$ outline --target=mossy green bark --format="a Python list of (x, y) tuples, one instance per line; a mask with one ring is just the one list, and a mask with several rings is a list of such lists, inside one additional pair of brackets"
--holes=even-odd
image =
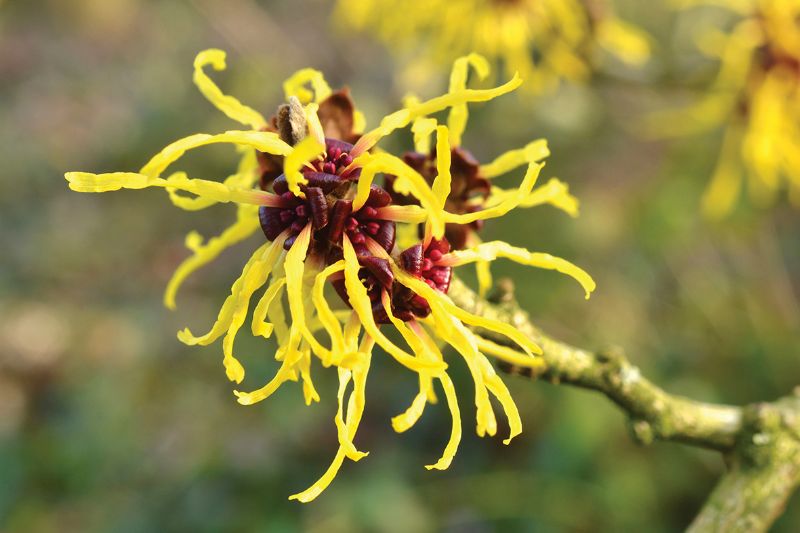
[[(633, 437), (644, 445), (657, 440), (675, 441), (717, 450), (724, 454), (729, 468), (690, 527), (693, 532), (741, 531), (753, 532), (766, 531), (781, 513), (789, 497), (800, 482), (800, 394), (773, 402), (741, 407), (700, 402), (668, 393), (644, 377), (619, 349), (594, 352), (573, 347), (548, 336), (534, 326), (526, 312), (519, 307), (513, 297), (513, 285), (507, 280), (501, 281), (490, 299), (482, 298), (455, 278), (448, 293), (456, 304), (472, 313), (511, 324), (535, 341), (543, 350), (544, 368), (531, 375), (531, 370), (509, 366), (503, 368), (508, 372), (538, 377), (555, 384), (567, 384), (597, 391), (605, 395), (627, 414)], [(479, 332), (499, 343), (508, 343), (507, 339), (487, 331)]]

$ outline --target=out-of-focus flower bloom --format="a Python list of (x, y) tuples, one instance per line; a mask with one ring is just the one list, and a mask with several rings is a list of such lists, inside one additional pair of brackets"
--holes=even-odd
[(703, 211), (712, 218), (722, 218), (733, 210), (745, 180), (751, 199), (758, 205), (770, 205), (779, 191), (788, 189), (790, 200), (800, 206), (800, 23), (800, 3), (796, 0), (683, 0), (684, 7), (693, 7), (704, 4), (725, 7), (740, 16), (734, 26), (726, 33), (714, 28), (702, 34), (698, 40), (701, 50), (720, 62), (719, 72), (707, 95), (689, 108), (676, 112), (659, 113), (651, 117), (649, 129), (659, 134), (670, 135), (686, 135), (724, 128), (724, 133), (719, 158), (703, 198)]
[[(448, 344), (464, 358), (474, 380), (478, 435), (495, 435), (497, 426), (489, 395), (496, 396), (509, 420), (511, 433), (506, 443), (521, 431), (521, 421), (514, 402), (486, 355), (528, 367), (541, 366), (540, 349), (512, 326), (471, 314), (455, 305), (447, 295), (455, 266), (504, 258), (526, 265), (558, 270), (575, 278), (589, 295), (595, 284), (583, 270), (560, 258), (521, 249), (499, 241), (452, 250), (445, 236), (446, 224), (465, 224), (500, 216), (530, 198), (542, 164), (513, 151), (492, 165), (503, 171), (525, 164), (528, 168), (518, 190), (500, 195), (482, 208), (461, 214), (446, 208), (454, 185), (449, 127), (436, 124), (436, 174), (431, 182), (395, 155), (371, 150), (384, 136), (449, 108), (453, 127), (459, 136), (466, 121), (466, 103), (491, 100), (520, 86), (518, 77), (496, 88), (474, 91), (458, 81), (446, 94), (424, 101), (415, 101), (385, 117), (375, 129), (360, 134), (363, 123), (346, 91), (332, 92), (319, 72), (304, 68), (284, 83), (287, 101), (271, 121), (220, 90), (202, 70), (208, 65), (222, 71), (226, 55), (218, 50), (206, 50), (196, 57), (194, 79), (203, 94), (225, 114), (250, 128), (213, 135), (197, 134), (171, 143), (136, 173), (120, 172), (106, 174), (66, 173), (71, 189), (82, 192), (164, 187), (175, 206), (194, 211), (219, 203), (237, 204), (237, 221), (218, 236), (205, 241), (194, 232), (185, 240), (193, 254), (179, 266), (165, 293), (165, 304), (173, 309), (177, 289), (187, 276), (216, 257), (226, 248), (261, 229), (267, 240), (247, 261), (209, 332), (198, 336), (184, 328), (177, 336), (183, 343), (207, 345), (222, 337), (223, 362), (228, 378), (240, 384), (246, 371), (234, 354), (234, 338), (249, 314), (252, 295), (264, 289), (252, 312), (251, 332), (256, 336), (277, 335), (279, 370), (269, 382), (254, 391), (234, 391), (240, 404), (249, 405), (266, 399), (287, 381), (301, 381), (306, 404), (320, 400), (311, 378), (312, 358), (338, 370), (338, 411), (334, 419), (340, 447), (329, 469), (309, 489), (290, 497), (305, 502), (313, 500), (327, 487), (346, 458), (356, 461), (365, 456), (353, 443), (365, 406), (367, 376), (375, 343), (419, 378), (419, 392), (408, 409), (391, 421), (398, 433), (415, 425), (427, 403), (435, 403), (434, 382), (441, 383), (453, 423), (450, 438), (440, 459), (427, 468), (447, 469), (461, 439), (460, 409), (441, 349)], [(230, 143), (243, 153), (237, 172), (221, 182), (190, 178), (180, 170), (164, 178), (163, 173), (188, 150), (214, 143)], [(380, 173), (393, 175), (396, 184), (419, 205), (394, 205), (390, 193), (373, 182)], [(416, 242), (403, 249), (396, 244), (396, 226), (412, 224), (424, 228)], [(468, 326), (484, 328), (507, 337), (518, 349), (501, 346), (476, 334)], [(383, 326), (395, 328), (408, 346), (403, 348), (384, 335)], [(347, 305), (336, 311), (328, 302), (331, 291), (339, 294)]]
[(392, 0), (339, 0), (333, 17), (337, 26), (357, 29), (373, 34), (395, 52), (412, 56), (414, 60), (409, 72), (423, 78), (435, 69), (473, 51), (502, 64), (508, 76), (518, 70), (525, 81), (524, 89), (532, 93), (545, 93), (554, 90), (561, 80), (581, 82), (590, 77), (592, 57), (600, 50), (610, 53), (627, 64), (638, 66), (644, 63), (650, 55), (650, 39), (642, 31), (619, 19), (613, 12), (607, 0), (405, 0), (399, 3)]

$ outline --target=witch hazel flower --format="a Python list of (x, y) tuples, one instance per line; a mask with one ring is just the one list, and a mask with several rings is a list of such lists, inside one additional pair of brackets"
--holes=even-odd
[[(511, 209), (521, 207), (532, 207), (549, 204), (575, 217), (578, 213), (578, 200), (570, 194), (567, 184), (556, 178), (523, 194), (517, 189), (508, 190), (495, 185), (494, 181), (525, 165), (540, 162), (551, 154), (545, 139), (535, 139), (523, 147), (507, 151), (486, 164), (482, 164), (461, 142), (469, 117), (467, 103), (452, 106), (447, 117), (448, 141), (450, 149), (450, 191), (445, 202), (445, 210), (457, 215), (446, 226), (446, 237), (452, 247), (458, 250), (478, 245), (482, 242), (479, 235), (486, 219), (503, 215)], [(403, 155), (403, 161), (423, 176), (431, 185), (438, 174), (437, 166), (439, 143), (431, 143), (431, 135), (437, 131), (438, 121), (432, 117), (418, 117), (413, 124), (415, 150)], [(477, 78), (483, 80), (490, 74), (489, 62), (481, 55), (473, 53), (455, 60), (451, 74), (449, 91), (465, 89), (471, 68)], [(405, 191), (393, 175), (386, 176), (386, 186), (398, 204), (415, 204), (416, 200)], [(479, 291), (482, 296), (492, 286), (492, 280), (487, 261), (476, 261)], [(409, 95), (405, 100), (410, 106), (418, 101), (417, 96)]]
[[(524, 90), (528, 96), (553, 93), (562, 81), (585, 83), (595, 69), (612, 57), (635, 68), (643, 65), (649, 58), (652, 39), (641, 29), (616, 16), (613, 0), (406, 0), (400, 17), (394, 0), (338, 0), (332, 18), (335, 25), (363, 32), (382, 42), (400, 59), (415, 58), (403, 76), (414, 83), (425, 79), (439, 66), (450, 63), (456, 57), (476, 51), (485, 55), (495, 64), (500, 64), (508, 75), (518, 70), (525, 80)], [(469, 14), (469, 23), (459, 23), (462, 19)]]
[[(427, 178), (399, 157), (373, 149), (382, 138), (398, 130), (414, 127), (438, 112), (465, 113), (467, 103), (492, 100), (519, 87), (519, 77), (492, 89), (473, 90), (458, 82), (447, 93), (425, 101), (406, 102), (401, 109), (383, 118), (377, 127), (363, 133), (364, 120), (345, 90), (332, 92), (319, 71), (302, 69), (283, 84), (287, 100), (270, 120), (221, 91), (203, 70), (208, 64), (217, 70), (225, 69), (225, 52), (211, 49), (197, 55), (193, 79), (203, 94), (224, 114), (250, 128), (215, 134), (197, 134), (175, 141), (150, 160), (139, 172), (66, 173), (70, 188), (81, 193), (162, 187), (176, 206), (193, 212), (221, 202), (236, 204), (236, 221), (220, 234), (207, 240), (191, 232), (185, 242), (192, 253), (177, 269), (165, 292), (165, 305), (174, 309), (177, 290), (189, 275), (217, 257), (223, 250), (261, 230), (266, 240), (248, 259), (208, 332), (197, 336), (186, 328), (177, 337), (187, 345), (208, 345), (222, 338), (223, 364), (228, 378), (241, 385), (246, 371), (235, 354), (235, 338), (249, 317), (253, 336), (277, 337), (279, 367), (274, 376), (258, 389), (234, 391), (239, 404), (252, 405), (268, 398), (286, 382), (300, 382), (307, 405), (320, 400), (312, 379), (312, 369), (336, 367), (339, 381), (335, 429), (340, 447), (327, 471), (307, 489), (290, 497), (306, 503), (316, 498), (331, 482), (346, 459), (357, 461), (366, 456), (354, 442), (367, 401), (366, 383), (375, 346), (418, 376), (419, 392), (406, 410), (391, 420), (396, 432), (408, 431), (422, 415), (427, 404), (436, 402), (435, 384), (441, 385), (453, 426), (441, 457), (427, 468), (446, 469), (454, 458), (462, 433), (460, 405), (442, 348), (451, 347), (466, 364), (473, 379), (477, 434), (495, 435), (498, 422), (489, 397), (496, 397), (510, 423), (508, 442), (521, 431), (521, 420), (514, 402), (488, 357), (532, 368), (541, 366), (540, 348), (512, 326), (469, 313), (446, 296), (456, 267), (506, 258), (522, 264), (561, 271), (575, 278), (589, 295), (595, 284), (586, 272), (562, 259), (496, 242), (452, 248), (445, 228), (501, 216), (531, 196), (542, 165), (528, 156), (526, 173), (517, 191), (507, 193), (465, 214), (450, 199), (456, 183), (449, 126), (436, 125), (435, 176)], [(181, 170), (162, 176), (186, 151), (216, 143), (232, 144), (242, 155), (236, 172), (222, 181), (190, 178)], [(389, 191), (375, 182), (381, 175), (393, 175), (395, 185), (413, 201), (398, 206)], [(405, 247), (397, 244), (398, 230), (419, 227), (419, 239)], [(507, 337), (514, 348), (492, 342), (472, 330), (478, 327)], [(403, 340), (401, 345), (390, 339), (385, 330), (395, 329)]]

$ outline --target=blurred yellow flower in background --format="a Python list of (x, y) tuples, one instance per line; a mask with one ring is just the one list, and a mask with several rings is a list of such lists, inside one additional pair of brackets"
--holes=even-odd
[[(221, 202), (237, 204), (237, 221), (218, 236), (204, 242), (198, 233), (190, 233), (185, 242), (193, 254), (180, 265), (166, 288), (165, 305), (174, 309), (176, 292), (187, 276), (260, 228), (267, 240), (250, 256), (208, 333), (198, 336), (184, 328), (177, 337), (188, 345), (206, 345), (222, 338), (223, 362), (228, 379), (241, 384), (246, 371), (234, 353), (234, 339), (250, 313), (250, 300), (257, 291), (264, 289), (252, 312), (252, 335), (278, 339), (276, 376), (255, 391), (234, 391), (240, 404), (249, 405), (265, 400), (287, 381), (301, 381), (307, 405), (320, 400), (311, 377), (312, 355), (325, 367), (335, 366), (339, 377), (338, 410), (334, 420), (340, 447), (329, 469), (308, 489), (290, 497), (305, 502), (315, 499), (331, 482), (346, 458), (357, 461), (366, 456), (353, 442), (365, 408), (367, 378), (374, 345), (378, 345), (395, 360), (418, 375), (419, 392), (408, 409), (391, 421), (398, 433), (413, 427), (428, 403), (435, 403), (434, 382), (440, 382), (452, 419), (451, 436), (440, 458), (427, 468), (444, 469), (450, 465), (461, 439), (461, 417), (455, 390), (441, 349), (450, 346), (463, 358), (475, 383), (476, 433), (494, 435), (498, 428), (490, 397), (496, 397), (509, 421), (510, 434), (505, 444), (522, 431), (516, 405), (486, 355), (527, 367), (540, 367), (539, 347), (510, 325), (469, 313), (455, 305), (447, 295), (455, 267), (505, 258), (524, 265), (556, 270), (576, 278), (588, 296), (596, 285), (587, 273), (563, 259), (519, 248), (502, 241), (467, 240), (454, 247), (447, 241), (446, 228), (503, 216), (515, 207), (553, 203), (574, 214), (576, 202), (558, 180), (534, 189), (548, 151), (543, 140), (505, 154), (480, 169), (486, 180), (525, 165), (526, 171), (516, 191), (492, 188), (485, 201), (465, 210), (450, 200), (461, 181), (452, 154), (459, 154), (460, 136), (466, 126), (468, 102), (488, 101), (518, 88), (520, 77), (486, 91), (466, 88), (469, 63), (474, 65), (482, 77), (488, 74), (488, 62), (475, 54), (456, 61), (448, 93), (428, 100), (408, 99), (403, 108), (383, 118), (376, 128), (363, 133), (365, 122), (346, 89), (333, 92), (319, 71), (303, 68), (284, 83), (286, 101), (270, 120), (219, 89), (203, 68), (225, 69), (225, 52), (213, 49), (199, 53), (194, 63), (194, 81), (205, 97), (230, 118), (250, 128), (212, 135), (199, 133), (173, 142), (154, 157), (138, 172), (66, 173), (70, 188), (81, 193), (162, 187), (176, 206), (193, 212)], [(189, 178), (182, 170), (162, 178), (163, 173), (189, 150), (214, 143), (232, 144), (242, 155), (236, 172), (222, 181)], [(383, 137), (410, 125), (419, 149), (430, 152), (430, 134), (437, 134), (431, 171), (423, 175), (401, 159), (375, 147)], [(400, 191), (413, 201), (397, 205), (389, 191), (373, 182), (380, 173), (391, 176), (392, 192)], [(501, 346), (476, 334), (469, 326), (480, 327), (507, 337), (518, 349)], [(396, 237), (398, 224), (410, 227), (413, 238), (402, 247)], [(408, 346), (401, 347), (383, 333), (382, 326), (392, 326)], [(439, 125), (433, 114), (450, 109), (446, 125)], [(335, 310), (327, 297), (337, 293), (344, 302)]]
[(593, 55), (599, 50), (612, 54), (625, 63), (635, 66), (643, 64), (650, 56), (650, 39), (645, 33), (615, 16), (606, 0), (437, 0), (339, 0), (334, 16), (337, 27), (353, 28), (372, 34), (398, 55), (406, 54), (413, 58), (406, 74), (410, 85), (415, 86), (442, 65), (474, 51), (502, 65), (508, 76), (518, 70), (525, 81), (524, 88), (529, 95), (555, 91), (561, 81), (583, 82), (591, 75)]
[(685, 9), (705, 5), (721, 6), (737, 14), (737, 20), (730, 30), (709, 29), (699, 36), (698, 45), (705, 54), (718, 60), (720, 64), (717, 76), (706, 96), (688, 108), (678, 111), (662, 112), (650, 117), (648, 127), (654, 133), (666, 135), (686, 135), (724, 128), (724, 133), (719, 157), (702, 201), (703, 212), (711, 218), (721, 218), (733, 211), (745, 181), (751, 199), (758, 206), (770, 206), (780, 191), (786, 190), (793, 204), (800, 206), (800, 23), (800, 0), (685, 0), (680, 3)]

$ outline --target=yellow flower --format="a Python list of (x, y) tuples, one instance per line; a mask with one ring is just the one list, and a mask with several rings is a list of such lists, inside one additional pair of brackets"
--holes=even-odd
[(720, 155), (702, 200), (703, 211), (711, 218), (721, 218), (732, 212), (746, 179), (750, 197), (758, 205), (770, 205), (779, 191), (786, 189), (792, 202), (800, 206), (800, 26), (796, 23), (800, 16), (800, 2), (793, 0), (685, 0), (681, 3), (687, 8), (703, 4), (722, 6), (736, 13), (739, 19), (730, 31), (710, 30), (700, 36), (698, 43), (702, 51), (720, 62), (719, 72), (706, 96), (683, 111), (658, 113), (650, 119), (649, 130), (666, 135), (685, 135), (724, 128)]
[(408, 54), (415, 58), (407, 76), (426, 79), (432, 70), (474, 50), (494, 61), (502, 62), (508, 75), (517, 70), (526, 81), (525, 89), (533, 93), (552, 92), (561, 80), (581, 82), (588, 78), (590, 71), (590, 57), (596, 47), (609, 52), (624, 62), (636, 66), (643, 64), (650, 55), (650, 39), (646, 34), (616, 17), (606, 1), (561, 0), (407, 0), (400, 2), (389, 0), (339, 0), (333, 17), (338, 28), (353, 28), (371, 33), (399, 54)]
[[(176, 206), (196, 211), (217, 203), (237, 203), (237, 221), (218, 236), (205, 242), (194, 232), (186, 238), (192, 255), (179, 266), (164, 295), (167, 307), (174, 307), (176, 290), (189, 274), (215, 258), (226, 248), (262, 228), (267, 241), (255, 251), (232, 286), (210, 331), (198, 336), (184, 328), (177, 336), (183, 343), (207, 345), (222, 337), (223, 364), (229, 379), (241, 384), (246, 371), (234, 354), (234, 339), (249, 315), (252, 295), (262, 291), (252, 311), (251, 329), (253, 336), (277, 336), (279, 369), (265, 385), (253, 391), (234, 391), (239, 403), (247, 406), (266, 399), (287, 381), (301, 381), (306, 404), (320, 400), (311, 378), (312, 360), (337, 369), (339, 384), (335, 424), (340, 447), (330, 467), (310, 488), (290, 497), (307, 503), (327, 488), (346, 458), (357, 462), (366, 455), (353, 443), (366, 404), (366, 382), (375, 344), (418, 376), (419, 392), (408, 409), (391, 421), (398, 433), (415, 425), (427, 403), (435, 403), (434, 383), (440, 383), (453, 420), (450, 438), (440, 458), (427, 468), (446, 469), (455, 455), (461, 436), (460, 408), (441, 348), (450, 345), (464, 359), (474, 380), (478, 435), (495, 435), (497, 426), (489, 396), (496, 396), (509, 420), (511, 431), (506, 443), (521, 431), (521, 421), (514, 402), (486, 355), (529, 367), (541, 366), (540, 349), (512, 326), (477, 316), (457, 307), (447, 295), (454, 267), (505, 258), (522, 264), (561, 271), (575, 278), (589, 295), (595, 284), (586, 272), (562, 259), (495, 241), (452, 251), (444, 235), (446, 224), (462, 224), (499, 216), (530, 198), (542, 164), (516, 150), (500, 157), (496, 166), (504, 171), (523, 164), (528, 167), (519, 189), (472, 213), (453, 213), (445, 208), (451, 191), (449, 127), (436, 124), (438, 172), (431, 183), (396, 156), (370, 149), (392, 131), (429, 122), (432, 114), (448, 109), (458, 137), (466, 121), (466, 103), (493, 99), (520, 86), (519, 77), (491, 90), (472, 90), (459, 81), (446, 94), (424, 101), (414, 101), (384, 118), (377, 127), (364, 134), (347, 91), (332, 92), (319, 72), (305, 68), (284, 84), (288, 104), (280, 107), (274, 123), (220, 90), (202, 70), (208, 65), (223, 70), (225, 54), (218, 50), (206, 50), (197, 56), (194, 79), (203, 94), (227, 116), (251, 128), (212, 135), (196, 134), (174, 142), (150, 160), (138, 173), (122, 172), (104, 174), (66, 173), (70, 188), (83, 193), (163, 186)], [(237, 172), (221, 182), (190, 178), (181, 171), (162, 178), (162, 174), (189, 149), (213, 143), (229, 143), (243, 153)], [(379, 173), (392, 174), (418, 205), (394, 205), (388, 191), (372, 183)], [(401, 251), (395, 239), (397, 225), (422, 225), (424, 238)], [(469, 326), (485, 328), (507, 337), (518, 349), (501, 346), (476, 334)], [(397, 345), (383, 331), (387, 326), (397, 330), (408, 346)], [(337, 310), (328, 302), (333, 290), (345, 301)], [(334, 131), (343, 137), (354, 133), (355, 144), (327, 135)], [(283, 172), (275, 177), (272, 168), (279, 161)]]
[[(447, 128), (442, 128), (433, 117), (418, 117), (412, 125), (416, 150), (403, 155), (404, 162), (423, 175), (428, 183), (433, 185), (438, 175), (449, 172), (450, 187), (444, 207), (449, 211), (462, 216), (446, 225), (446, 237), (452, 248), (457, 250), (481, 244), (478, 234), (489, 212), (498, 217), (516, 207), (531, 207), (546, 204), (552, 205), (575, 217), (578, 213), (578, 200), (569, 194), (568, 185), (553, 177), (544, 185), (523, 194), (518, 190), (506, 190), (493, 185), (492, 181), (525, 164), (540, 162), (550, 154), (546, 139), (536, 139), (519, 149), (508, 151), (489, 163), (482, 165), (471, 152), (461, 145), (461, 138), (466, 128), (469, 114), (465, 103), (451, 107), (447, 120)], [(465, 89), (470, 67), (481, 80), (489, 75), (490, 66), (483, 56), (473, 53), (455, 61), (450, 78), (450, 92)], [(393, 195), (396, 203), (414, 203), (409, 197), (402, 181), (391, 175), (387, 181), (387, 188)], [(479, 260), (476, 264), (480, 293), (484, 295), (492, 283), (487, 261)], [(406, 97), (406, 105), (415, 105), (419, 100), (412, 95)], [(431, 144), (431, 135), (437, 132), (437, 143)], [(472, 215), (476, 211), (483, 214), (479, 217)], [(449, 148), (450, 154), (442, 153)]]

